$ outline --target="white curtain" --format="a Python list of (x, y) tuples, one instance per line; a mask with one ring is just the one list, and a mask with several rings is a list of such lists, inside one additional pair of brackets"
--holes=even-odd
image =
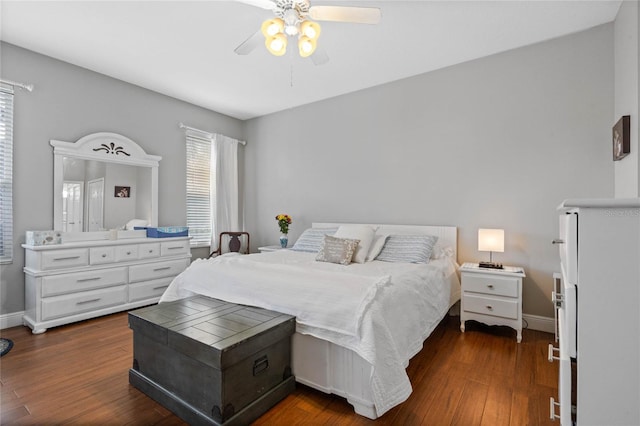
[(212, 231), (212, 251), (218, 249), (218, 236), (220, 232), (231, 231), (242, 231), (240, 220), (239, 203), (238, 150), (238, 140), (219, 134), (215, 134), (212, 141), (211, 164), (214, 169), (212, 173), (212, 195), (211, 199), (212, 203), (213, 224)]

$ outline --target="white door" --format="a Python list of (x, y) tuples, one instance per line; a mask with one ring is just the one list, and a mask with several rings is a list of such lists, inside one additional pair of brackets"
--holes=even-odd
[(63, 184), (63, 232), (83, 232), (83, 196), (84, 182), (78, 181), (65, 181)]
[(103, 221), (104, 219), (104, 178), (97, 179), (88, 181), (88, 199), (87, 204), (88, 216), (88, 231), (99, 231), (104, 229)]

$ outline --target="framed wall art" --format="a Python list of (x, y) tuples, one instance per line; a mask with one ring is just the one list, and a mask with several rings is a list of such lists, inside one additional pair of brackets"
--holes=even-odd
[(128, 186), (115, 186), (115, 189), (114, 196), (118, 198), (129, 198), (130, 196), (130, 187)]
[(613, 154), (613, 160), (616, 161), (620, 160), (630, 153), (630, 115), (626, 115), (621, 117), (613, 127), (612, 132)]

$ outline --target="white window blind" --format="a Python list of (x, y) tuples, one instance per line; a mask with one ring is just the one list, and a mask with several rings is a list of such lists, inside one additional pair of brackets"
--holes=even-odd
[(212, 159), (211, 138), (195, 136), (192, 132), (187, 132), (186, 145), (187, 174), (186, 178), (187, 210), (187, 226), (189, 226), (189, 233), (192, 238), (191, 245), (196, 246), (211, 245), (213, 214), (215, 203), (214, 191), (215, 187), (215, 173), (212, 166), (216, 164)]
[(0, 263), (8, 263), (12, 261), (13, 237), (12, 184), (12, 167), (13, 137), (13, 87), (5, 84), (0, 84)]

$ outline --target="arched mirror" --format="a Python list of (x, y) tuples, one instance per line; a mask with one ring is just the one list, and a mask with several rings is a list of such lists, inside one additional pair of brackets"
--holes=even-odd
[(118, 134), (102, 132), (88, 135), (75, 142), (49, 141), (54, 149), (54, 229), (66, 232), (95, 232), (113, 229), (121, 229), (130, 221), (136, 219), (151, 226), (157, 226), (158, 214), (158, 168), (161, 157), (147, 154), (138, 144), (126, 137)]

